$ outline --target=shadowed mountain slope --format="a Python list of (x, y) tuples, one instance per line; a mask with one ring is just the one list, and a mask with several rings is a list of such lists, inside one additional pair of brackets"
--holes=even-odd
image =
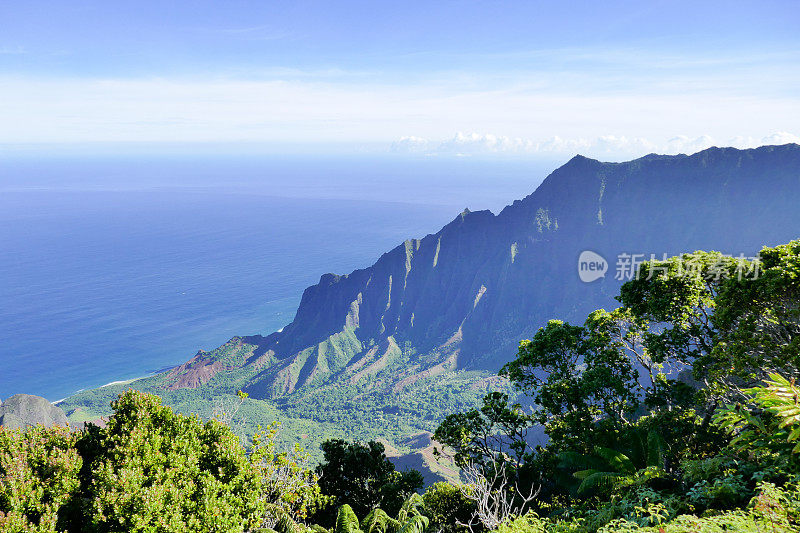
[[(236, 338), (229, 343), (241, 357), (231, 359), (214, 352), (198, 354), (193, 361), (170, 372), (171, 387), (198, 387), (219, 373), (251, 368), (242, 386), (254, 397), (271, 398), (330, 380), (345, 379), (355, 381), (384, 373), (382, 383), (399, 390), (421, 379), (457, 368), (496, 369), (514, 355), (516, 343), (553, 317), (579, 321), (594, 308), (611, 306), (622, 277), (616, 270), (619, 254), (667, 255), (699, 249), (713, 249), (736, 255), (754, 255), (762, 245), (774, 245), (797, 237), (800, 226), (800, 145), (785, 145), (746, 150), (712, 148), (691, 156), (647, 156), (627, 163), (603, 163), (579, 155), (551, 174), (533, 194), (509, 206), (496, 216), (489, 211), (463, 212), (438, 232), (419, 239), (409, 240), (379, 258), (373, 266), (344, 275), (324, 274), (318, 284), (305, 290), (295, 318), (284, 330), (265, 337)], [(588, 249), (606, 257), (610, 267), (604, 279), (583, 284), (577, 276), (578, 255)]]
[[(346, 275), (324, 274), (317, 284), (305, 290), (294, 320), (281, 331), (265, 336), (236, 337), (215, 350), (198, 352), (190, 361), (165, 373), (136, 382), (136, 387), (163, 395), (166, 401), (185, 411), (200, 412), (221, 395), (245, 389), (255, 401), (252, 417), (279, 412), (305, 428), (303, 419), (324, 426), (315, 436), (384, 436), (396, 439), (422, 431), (432, 431), (444, 414), (472, 407), (485, 391), (507, 386), (490, 373), (515, 356), (518, 341), (531, 335), (552, 317), (580, 323), (592, 309), (617, 307), (613, 298), (626, 277), (617, 275), (618, 256), (638, 254), (640, 260), (702, 249), (753, 257), (763, 245), (778, 245), (800, 236), (800, 146), (791, 144), (746, 150), (712, 148), (690, 156), (651, 155), (626, 163), (604, 163), (577, 155), (546, 178), (536, 191), (495, 215), (488, 211), (463, 212), (435, 234), (407, 241), (381, 256), (373, 265)], [(110, 387), (73, 396), (64, 403), (99, 416), (120, 387)], [(577, 259), (585, 249), (601, 255), (609, 265), (605, 276), (589, 284), (579, 280)]]

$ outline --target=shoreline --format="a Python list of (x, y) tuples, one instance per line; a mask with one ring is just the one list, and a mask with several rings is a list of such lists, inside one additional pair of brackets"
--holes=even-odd
[[(92, 389), (100, 389), (109, 387), (117, 385), (121, 385), (131, 383), (154, 376), (159, 372), (150, 373), (150, 374), (129, 379), (123, 380), (116, 380), (94, 388)], [(53, 405), (57, 405), (65, 401), (71, 397), (82, 392), (87, 390), (91, 390), (92, 388), (87, 389), (81, 389), (76, 391), (71, 395), (52, 402), (50, 403)]]
[(151, 377), (156, 374), (150, 374), (138, 377), (130, 379), (113, 381), (96, 388), (106, 388), (111, 386), (125, 384), (144, 379)]

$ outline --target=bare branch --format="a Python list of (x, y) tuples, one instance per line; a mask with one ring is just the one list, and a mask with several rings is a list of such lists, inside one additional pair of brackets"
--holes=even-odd
[(521, 491), (517, 482), (511, 483), (508, 478), (506, 466), (503, 462), (493, 468), (487, 479), (483, 469), (471, 462), (462, 471), (462, 476), (466, 482), (459, 487), (463, 495), (476, 503), (476, 510), (469, 523), (458, 523), (473, 532), (473, 527), (478, 522), (483, 525), (486, 529), (493, 530), (498, 528), (500, 524), (516, 517), (521, 516), (530, 503), (537, 497), (541, 488), (532, 486), (527, 495)]

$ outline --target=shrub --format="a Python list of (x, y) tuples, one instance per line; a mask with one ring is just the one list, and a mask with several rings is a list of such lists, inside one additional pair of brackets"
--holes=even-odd
[(237, 436), (227, 427), (213, 420), (203, 424), (197, 417), (183, 416), (162, 405), (159, 397), (129, 390), (112, 403), (114, 413), (106, 429), (93, 435), (98, 441), (91, 447), (97, 454), (91, 464), (93, 476), (88, 486), (89, 506), (87, 513), (90, 525), (99, 531), (240, 531), (260, 525), (264, 509), (259, 497), (260, 481), (258, 473), (246, 456)]
[(308, 515), (325, 506), (330, 498), (322, 495), (318, 482), (318, 477), (308, 465), (308, 454), (300, 445), (295, 445), (291, 452), (282, 452), (277, 450), (276, 439), (280, 425), (275, 422), (253, 436), (250, 460), (261, 477), (261, 498), (279, 510), (278, 514), (286, 514), (294, 520), (305, 520)]
[(25, 430), (6, 430), (0, 427), (0, 531), (25, 531), (52, 532), (64, 530), (75, 512), (77, 503), (76, 495), (79, 485), (78, 475), (83, 463), (75, 447), (77, 436), (64, 427), (46, 428), (39, 426)]
[(461, 489), (449, 483), (443, 482), (438, 482), (429, 487), (422, 496), (423, 502), (422, 513), (430, 519), (432, 530), (444, 533), (453, 533), (466, 531), (464, 524), (470, 523), (476, 509), (475, 502), (465, 497)]

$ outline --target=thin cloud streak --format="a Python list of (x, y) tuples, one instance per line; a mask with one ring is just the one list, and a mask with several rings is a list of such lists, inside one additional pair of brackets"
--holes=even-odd
[(663, 91), (623, 93), (558, 90), (545, 85), (482, 89), (463, 85), (459, 79), (400, 84), (355, 83), (306, 80), (267, 80), (263, 81), (148, 79), (35, 79), (0, 77), (0, 143), (76, 142), (256, 142), (331, 143), (364, 142), (391, 143), (410, 134), (427, 139), (449, 139), (456, 131), (500, 132), (508, 138), (549, 139), (557, 135), (560, 139), (646, 139), (655, 146), (663, 146), (679, 133), (694, 139), (706, 134), (716, 139), (729, 139), (732, 133), (757, 139), (776, 131), (791, 131), (800, 121), (800, 100), (790, 96), (757, 97), (749, 94)]
[(22, 46), (4, 46), (0, 48), (0, 55), (21, 55), (29, 53), (26, 48)]

